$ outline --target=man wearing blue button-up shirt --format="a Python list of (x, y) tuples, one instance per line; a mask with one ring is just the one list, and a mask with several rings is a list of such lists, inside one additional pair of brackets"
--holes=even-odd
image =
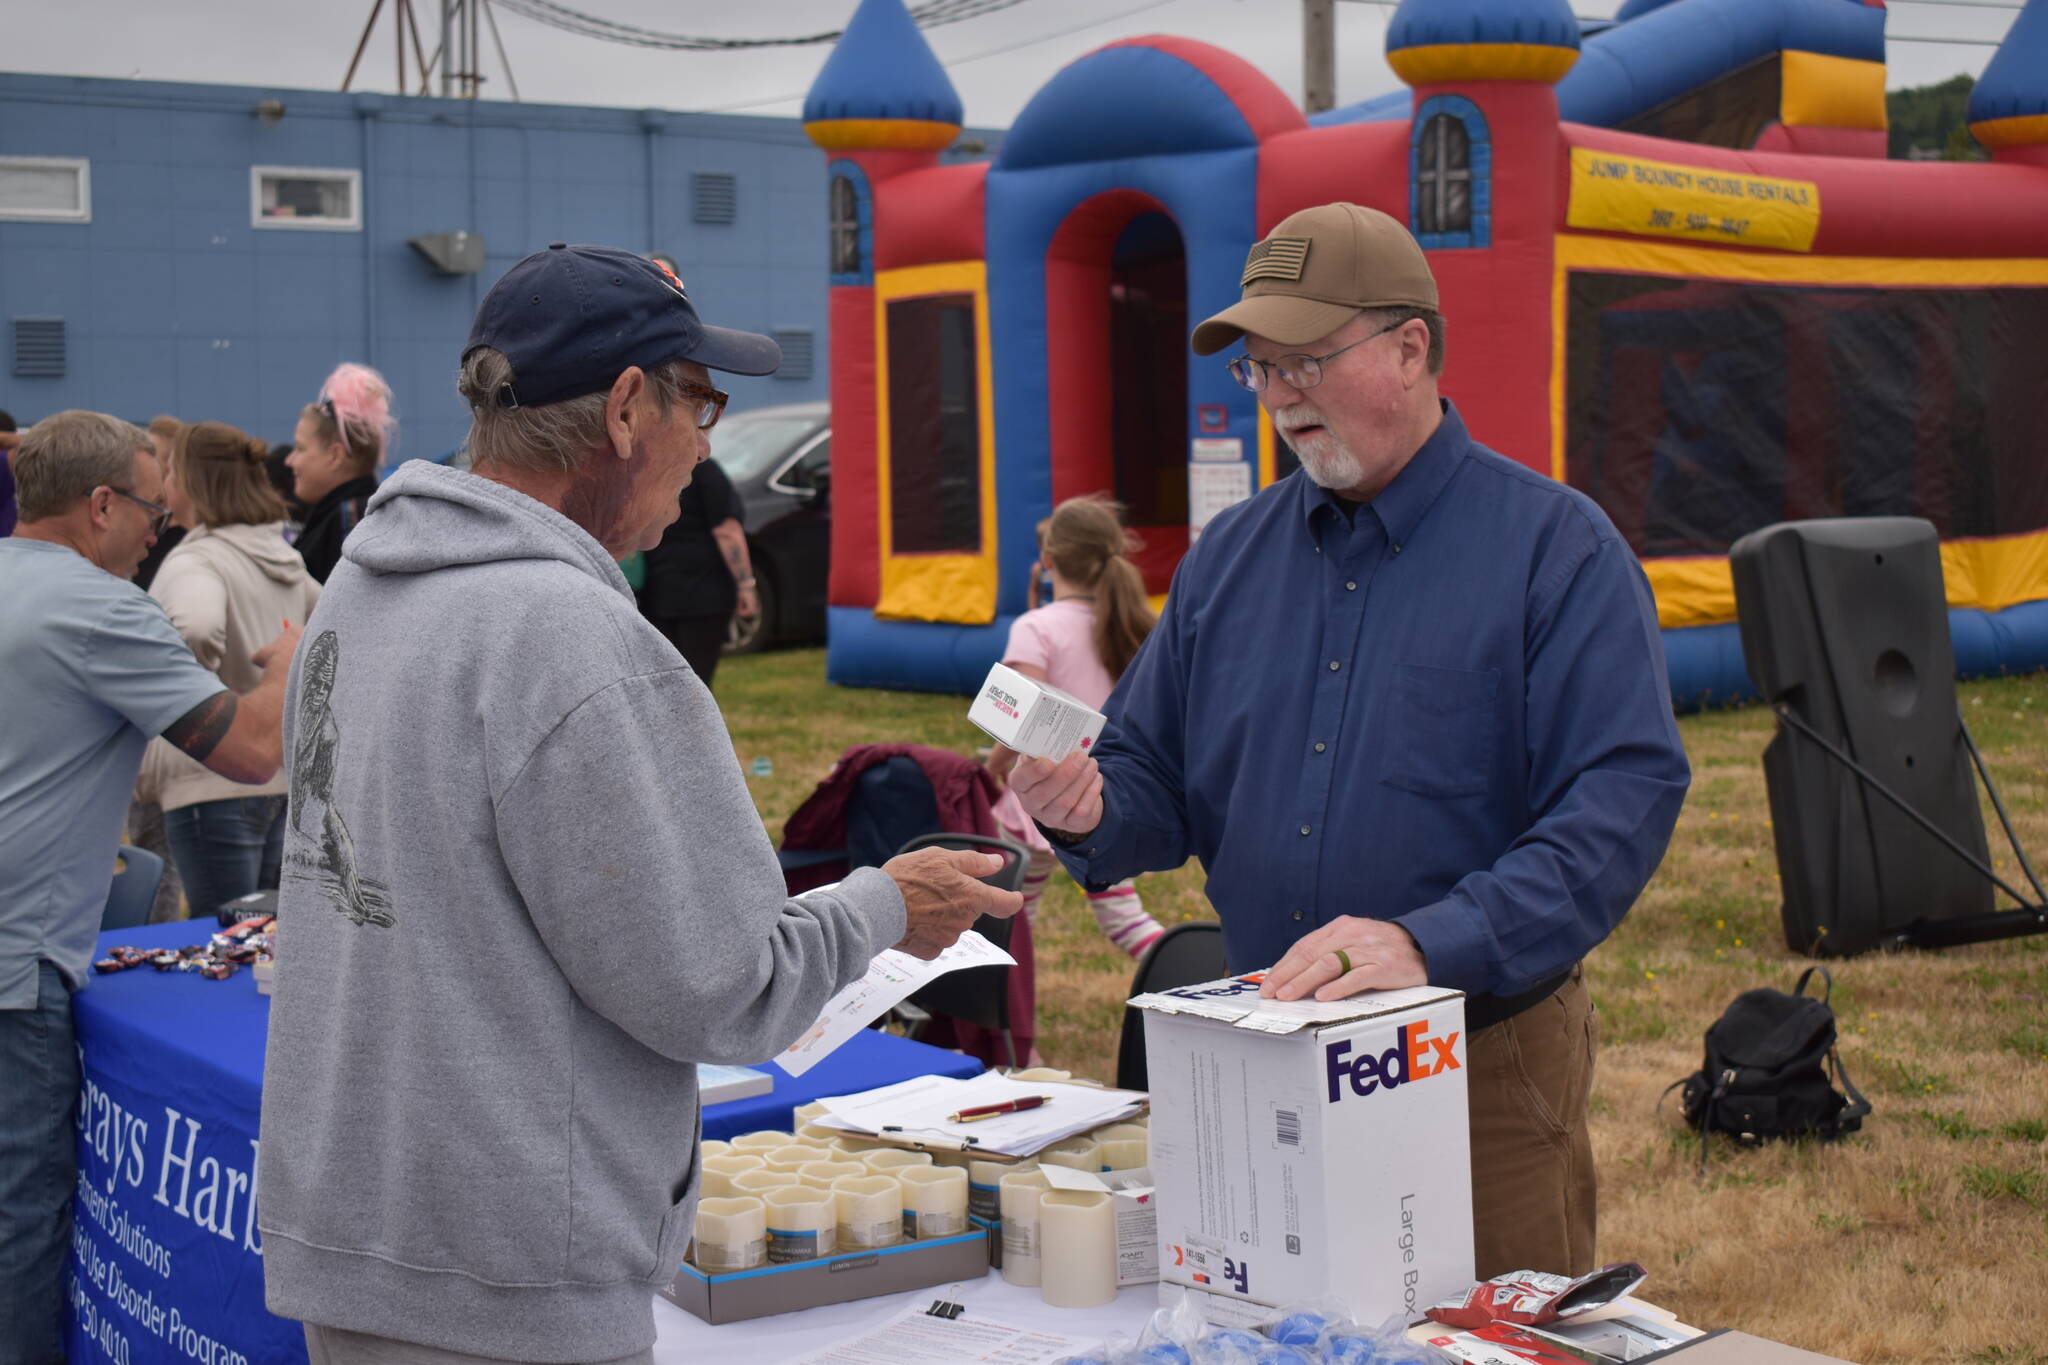
[(1195, 351), (1207, 355), (1244, 338), (1232, 372), (1257, 395), (1300, 459), (1302, 470), (1214, 518), (1178, 569), (1165, 614), (1108, 703), (1110, 721), (1092, 756), (1021, 763), (1011, 784), (1077, 878), (1092, 886), (1200, 858), (1235, 972), (1271, 965), (1266, 995), (1326, 998), (1427, 982), (1466, 991), (1477, 1275), (1525, 1269), (1581, 1273), (1594, 1267), (1595, 1182), (1586, 1122), (1595, 1030), (1578, 963), (1617, 925), (1661, 859), (1690, 778), (1671, 711), (1654, 605), (1634, 554), (1591, 500), (1474, 442), (1436, 385), (1445, 349), (1434, 281), (1419, 246), (1391, 217), (1338, 203), (1294, 214), (1251, 250), (1240, 302), (1195, 329)]

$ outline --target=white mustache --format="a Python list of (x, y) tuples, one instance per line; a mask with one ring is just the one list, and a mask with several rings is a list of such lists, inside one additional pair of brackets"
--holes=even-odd
[(1304, 427), (1317, 425), (1328, 426), (1320, 414), (1300, 409), (1290, 409), (1282, 413), (1275, 413), (1274, 418), (1275, 426), (1283, 432), (1291, 432)]

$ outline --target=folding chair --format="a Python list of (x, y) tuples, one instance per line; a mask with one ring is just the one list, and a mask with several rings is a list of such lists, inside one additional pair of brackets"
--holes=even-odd
[[(1213, 920), (1175, 924), (1159, 937), (1138, 965), (1131, 988), (1131, 996), (1214, 980), (1228, 972), (1221, 925)], [(1149, 1080), (1143, 1030), (1143, 1011), (1127, 1006), (1120, 1036), (1116, 1085), (1121, 1089), (1148, 1090)]]
[(124, 845), (117, 850), (118, 862), (100, 924), (101, 932), (147, 925), (156, 893), (164, 872), (164, 859), (156, 853), (136, 847)]

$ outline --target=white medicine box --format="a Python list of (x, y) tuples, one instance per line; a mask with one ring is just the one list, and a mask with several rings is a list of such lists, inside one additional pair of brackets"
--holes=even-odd
[(1406, 1315), (1470, 1286), (1474, 1265), (1463, 995), (1431, 986), (1364, 994), (1334, 1002), (1260, 1000), (1256, 973), (1141, 996), (1151, 1093), (1151, 1167), (1156, 1189), (1162, 1300), (1190, 1291), (1210, 1322), (1235, 1326), (1268, 1321), (1287, 1305), (1335, 1299), (1365, 1323)]
[(1091, 748), (1105, 724), (1105, 716), (1059, 688), (1026, 676), (999, 663), (992, 667), (968, 714), (968, 719), (998, 742), (1023, 755), (1059, 761), (1075, 750)]

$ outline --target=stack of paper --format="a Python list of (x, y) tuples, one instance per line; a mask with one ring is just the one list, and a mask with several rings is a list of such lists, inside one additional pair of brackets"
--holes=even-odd
[[(954, 1149), (970, 1148), (996, 1156), (1025, 1157), (1064, 1139), (1140, 1114), (1147, 1096), (1140, 1092), (1040, 1081), (1018, 1081), (1000, 1073), (990, 1072), (967, 1080), (929, 1075), (859, 1094), (823, 1099), (827, 1112), (813, 1121), (825, 1126), (893, 1141)], [(960, 1111), (1037, 1096), (1050, 1096), (1050, 1102), (1035, 1108), (965, 1123), (952, 1122), (950, 1116)]]

